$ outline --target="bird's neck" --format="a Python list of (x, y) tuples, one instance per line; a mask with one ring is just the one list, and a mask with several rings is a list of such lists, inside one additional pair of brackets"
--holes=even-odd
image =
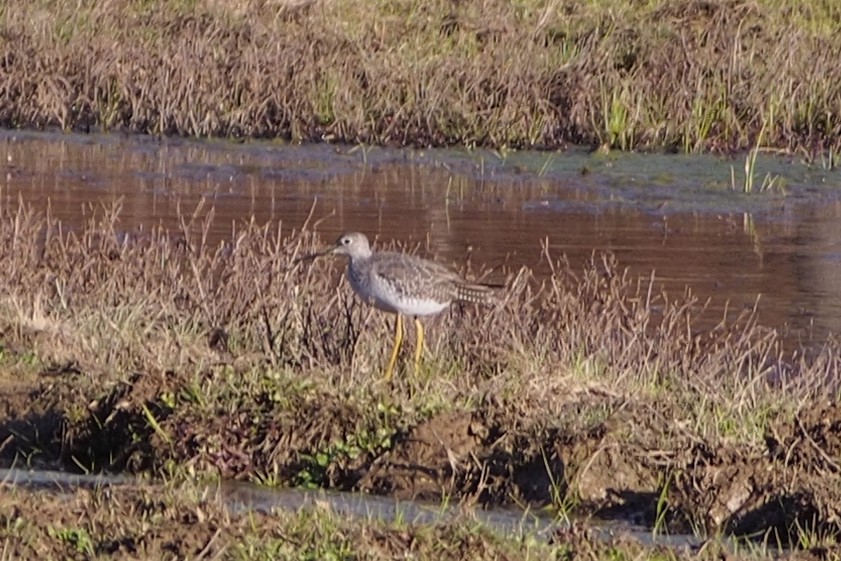
[(349, 258), (352, 264), (361, 264), (371, 258), (372, 252), (368, 251), (369, 252), (362, 252), (354, 254), (349, 256)]

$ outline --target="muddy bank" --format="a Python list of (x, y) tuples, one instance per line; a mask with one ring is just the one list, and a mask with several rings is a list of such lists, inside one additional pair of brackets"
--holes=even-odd
[(281, 511), (239, 513), (228, 509), (221, 500), (221, 493), (200, 489), (188, 483), (173, 481), (164, 488), (133, 486), (75, 489), (62, 492), (4, 488), (0, 494), (0, 538), (5, 556), (15, 559), (210, 559), (243, 560), (289, 558), (324, 559), (395, 559), (410, 556), (414, 559), (474, 559), (479, 560), (553, 558), (592, 560), (608, 558), (662, 558), (680, 560), (753, 559), (764, 554), (787, 560), (817, 560), (837, 558), (838, 549), (814, 546), (798, 552), (784, 552), (774, 547), (733, 548), (733, 544), (711, 540), (698, 547), (672, 548), (648, 545), (629, 535), (599, 536), (582, 526), (572, 525), (545, 538), (501, 536), (465, 517), (418, 525), (410, 521), (385, 522), (347, 518), (334, 514), (328, 506), (309, 507), (293, 513)]
[(429, 347), (419, 368), (413, 368), (411, 344), (403, 349), (394, 383), (382, 379), (391, 319), (356, 301), (328, 261), (303, 265), (296, 257), (321, 245), (316, 235), (244, 224), (227, 244), (204, 246), (203, 221), (186, 219), (180, 232), (155, 229), (134, 237), (118, 231), (118, 211), (96, 216), (82, 229), (66, 233), (52, 220), (22, 209), (0, 215), (0, 258), (8, 267), (0, 282), (0, 456), (6, 463), (147, 474), (168, 478), (200, 474), (269, 484), (357, 490), (397, 497), (455, 500), (478, 504), (551, 506), (556, 512), (632, 518), (653, 527), (710, 534), (723, 532), (800, 545), (835, 539), (839, 532), (838, 499), (839, 409), (834, 401), (841, 355), (833, 345), (784, 354), (778, 332), (760, 326), (750, 314), (727, 318), (710, 330), (694, 323), (700, 305), (689, 297), (675, 300), (628, 276), (608, 255), (577, 271), (562, 259), (552, 261), (552, 276), (538, 281), (527, 268), (510, 274), (504, 296), (493, 309), (458, 308), (428, 325)]
[(81, 372), (64, 372), (24, 391), (0, 393), (0, 438), (4, 460), (99, 470), (173, 475), (187, 471), (272, 484), (314, 486), (436, 501), (444, 498), (481, 505), (552, 505), (566, 513), (591, 513), (603, 518), (631, 519), (647, 526), (663, 525), (673, 532), (763, 536), (796, 544), (805, 530), (824, 537), (839, 535), (841, 490), (838, 467), (841, 409), (835, 404), (814, 405), (798, 413), (792, 421), (774, 423), (765, 435), (765, 449), (722, 443), (713, 446), (676, 426), (667, 409), (590, 394), (579, 397), (589, 405), (569, 404), (563, 416), (576, 420), (584, 408), (602, 408), (605, 420), (584, 423), (574, 420), (567, 426), (547, 426), (528, 417), (517, 404), (489, 401), (471, 411), (446, 411), (401, 428), (371, 422), (357, 406), (327, 394), (283, 405), (265, 392), (235, 405), (236, 412), (201, 413), (182, 399), (188, 386), (175, 375), (140, 374), (103, 392), (102, 387), (88, 386)]
[(87, 6), (65, 1), (48, 6), (17, 1), (4, 8), (0, 52), (5, 67), (0, 79), (0, 124), (10, 128), (52, 126), (194, 136), (275, 137), (294, 140), (384, 144), (562, 148), (569, 143), (633, 150), (654, 148), (681, 151), (732, 150), (760, 144), (794, 152), (839, 154), (839, 92), (841, 47), (832, 3), (671, 0), (642, 4), (628, 1), (608, 6), (571, 1), (474, 4), (441, 0), (422, 5), (320, 0), (299, 2), (244, 0), (236, 2), (138, 3), (125, 0)]

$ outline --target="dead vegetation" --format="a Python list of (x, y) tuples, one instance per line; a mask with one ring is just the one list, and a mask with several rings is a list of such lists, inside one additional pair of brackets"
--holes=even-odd
[(724, 319), (712, 330), (697, 327), (704, 308), (687, 294), (675, 300), (652, 290), (651, 279), (630, 279), (609, 256), (597, 257), (581, 272), (547, 253), (553, 273), (539, 280), (528, 270), (511, 271), (506, 299), (490, 309), (458, 308), (428, 325), (430, 351), (418, 373), (405, 361), (392, 386), (379, 378), (390, 335), (389, 318), (357, 302), (324, 260), (305, 267), (294, 259), (320, 242), (313, 234), (245, 221), (219, 246), (205, 242), (212, 209), (201, 208), (183, 218), (181, 230), (121, 231), (118, 208), (101, 210), (84, 228), (69, 232), (54, 220), (21, 208), (0, 215), (0, 257), (7, 269), (0, 281), (0, 325), (4, 379), (0, 389), (0, 454), (9, 461), (157, 474), (206, 473), (266, 483), (357, 489), (403, 497), (450, 498), (485, 504), (551, 504), (560, 512), (597, 512), (605, 516), (636, 515), (648, 523), (712, 533), (720, 531), (765, 535), (785, 543), (796, 542), (806, 530), (834, 537), (838, 532), (837, 386), (841, 357), (835, 344), (786, 355), (777, 332), (758, 326), (750, 314)]
[(107, 2), (13, 2), (3, 7), (0, 31), (0, 124), (7, 127), (57, 126), (77, 130), (96, 128), (143, 133), (399, 144), (556, 148), (573, 142), (624, 149), (665, 149), (691, 152), (747, 148), (762, 140), (763, 145), (790, 151), (838, 153), (841, 109), (841, 48), (838, 8), (832, 1), (804, 3), (791, 0), (659, 0), (655, 2), (583, 3), (570, 0), (511, 2), (374, 2), (367, 0), (147, 2), (114, 0)]
[[(239, 513), (228, 510), (219, 496), (186, 483), (179, 489), (127, 488), (81, 489), (65, 494), (41, 491), (5, 490), (0, 499), (0, 539), (6, 559), (219, 559), (244, 561), (278, 559), (351, 559), (365, 551), (363, 558), (394, 559), (409, 551), (418, 559), (500, 559), (519, 559), (517, 541), (500, 539), (465, 522), (445, 524), (431, 528), (372, 522), (365, 524), (347, 520), (326, 510), (308, 509), (299, 513)], [(548, 546), (536, 543), (531, 546), (548, 552)]]
[(83, 559), (87, 560), (158, 559), (217, 559), (231, 561), (286, 559), (398, 559), (407, 557), (420, 560), (518, 560), (563, 558), (572, 561), (596, 561), (602, 559), (662, 559), (675, 561), (742, 560), (776, 558), (787, 561), (837, 559), (838, 549), (816, 546), (797, 551), (781, 552), (778, 547), (747, 546), (733, 547), (722, 540), (712, 540), (697, 548), (674, 548), (648, 544), (627, 534), (599, 536), (575, 524), (544, 539), (497, 535), (465, 516), (446, 519), (427, 525), (403, 521), (385, 522), (346, 517), (325, 507), (305, 508), (299, 512), (243, 513), (227, 509), (220, 494), (188, 482), (162, 489), (136, 486), (95, 489), (76, 489), (66, 493), (4, 489), (0, 497), (0, 539), (6, 559)]

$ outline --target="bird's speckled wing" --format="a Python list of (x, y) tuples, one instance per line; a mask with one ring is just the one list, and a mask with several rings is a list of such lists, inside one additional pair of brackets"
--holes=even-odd
[(439, 263), (409, 255), (392, 252), (376, 253), (370, 272), (373, 284), (382, 283), (387, 284), (394, 293), (407, 300), (427, 300), (449, 305), (452, 301), (462, 301), (483, 304), (492, 303), (495, 299), (493, 287), (467, 282), (453, 270)]
[(458, 287), (463, 281), (456, 273), (447, 267), (436, 262), (405, 254), (390, 252), (380, 252), (375, 255), (370, 274), (375, 277), (374, 282), (381, 282), (390, 285), (394, 291), (402, 297), (433, 300), (443, 303), (448, 303), (456, 299), (458, 295)]

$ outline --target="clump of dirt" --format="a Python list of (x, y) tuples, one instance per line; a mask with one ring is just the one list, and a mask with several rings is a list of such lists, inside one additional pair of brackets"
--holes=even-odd
[[(244, 406), (234, 413), (220, 411), (217, 415), (207, 418), (188, 412), (167, 420), (163, 427), (171, 434), (172, 444), (167, 450), (159, 450), (159, 459), (173, 459), (180, 463), (185, 462), (200, 470), (212, 470), (227, 478), (250, 479), (272, 474), (281, 481), (289, 483), (303, 482), (333, 488), (350, 489), (358, 479), (357, 468), (371, 461), (370, 455), (362, 452), (354, 458), (343, 450), (331, 451), (331, 447), (342, 446), (352, 435), (365, 431), (363, 416), (358, 410), (333, 398), (325, 396), (320, 401), (302, 400), (293, 407), (279, 407), (268, 399), (256, 401), (251, 407)], [(297, 481), (298, 476), (307, 478), (306, 481)]]
[[(541, 286), (524, 270), (512, 283), (500, 308), (446, 333), (436, 357), (449, 371), (399, 380), (386, 388), (358, 366), (378, 360), (379, 347), (364, 344), (358, 333), (363, 308), (329, 290), (327, 276), (295, 266), (302, 240), (252, 228), (237, 236), (238, 252), (219, 252), (200, 245), (186, 257), (162, 230), (144, 246), (120, 245), (121, 259), (102, 259), (101, 230), (115, 231), (114, 217), (79, 236), (55, 237), (39, 255), (35, 233), (20, 252), (20, 223), (36, 233), (56, 226), (21, 212), (0, 219), (0, 252), (19, 274), (0, 278), (10, 298), (0, 300), (0, 329), (13, 345), (29, 350), (5, 359), (4, 365), (57, 363), (22, 377), (10, 370), (0, 388), (0, 460), (52, 464), (72, 469), (140, 472), (168, 476), (199, 472), (266, 483), (367, 491), (402, 497), (472, 501), (488, 505), (529, 504), (623, 518), (633, 514), (644, 524), (666, 521), (672, 529), (704, 527), (738, 533), (776, 532), (782, 542), (794, 543), (803, 527), (834, 536), (840, 528), (838, 508), (839, 407), (832, 403), (818, 406), (826, 391), (813, 390), (841, 366), (833, 346), (822, 352), (820, 361), (801, 364), (800, 385), (783, 391), (767, 381), (768, 371), (783, 372), (775, 334), (755, 327), (751, 315), (694, 336), (692, 301), (658, 301), (606, 258), (577, 275), (563, 264)], [(62, 270), (63, 289), (46, 300), (37, 285)], [(775, 422), (754, 415), (738, 397), (747, 391)], [(764, 449), (754, 427), (769, 426)], [(793, 403), (811, 404), (793, 417)]]
[[(805, 410), (789, 423), (777, 423), (767, 436), (768, 450), (760, 453), (724, 443), (716, 446), (673, 433), (665, 417), (649, 407), (620, 406), (607, 419), (587, 425), (543, 426), (520, 416), (512, 404), (497, 403), (472, 411), (445, 411), (395, 432), (374, 445), (359, 448), (358, 435), (377, 433), (376, 420), (367, 419), (362, 411), (335, 397), (293, 398), (281, 406), (268, 395), (211, 412), (171, 401), (189, 382), (170, 372), (136, 375), (109, 388), (98, 388), (77, 371), (42, 376), (41, 382), (27, 393), (9, 389), (0, 393), (2, 457), (10, 461), (18, 455), (68, 466), (83, 465), (95, 469), (163, 472), (174, 464), (231, 478), (261, 480), (271, 475), (277, 483), (304, 483), (346, 490), (355, 489), (402, 498), (435, 500), (445, 496), (464, 501), (493, 505), (528, 503), (539, 506), (572, 499), (579, 509), (608, 517), (635, 518), (637, 522), (651, 524), (662, 514), (675, 531), (699, 527), (739, 534), (773, 531), (781, 541), (794, 541), (795, 529), (809, 527), (825, 535), (839, 533), (841, 490), (837, 470), (841, 409), (835, 404)], [(570, 405), (569, 418), (576, 416), (576, 406)]]
[(832, 401), (802, 410), (792, 422), (781, 422), (771, 426), (766, 437), (768, 452), (771, 458), (786, 465), (797, 465), (808, 471), (827, 476), (838, 475), (841, 470), (841, 405)]
[(80, 464), (92, 470), (142, 470), (151, 468), (154, 449), (160, 445), (160, 439), (148, 421), (150, 415), (165, 418), (168, 412), (161, 399), (163, 393), (182, 384), (173, 373), (149, 374), (135, 374), (129, 380), (112, 384), (110, 388), (102, 388), (87, 375), (70, 368), (58, 370), (53, 368), (45, 371), (28, 385), (23, 384), (10, 391), (0, 391), (0, 410), (5, 409), (10, 415), (0, 419), (0, 441), (7, 444), (0, 452), (0, 456), (10, 462), (17, 457), (33, 458), (49, 464), (66, 465)]
[(454, 488), (475, 488), (475, 482), (471, 482), (474, 470), (470, 465), (482, 449), (482, 434), (486, 428), (479, 422), (474, 420), (472, 415), (464, 412), (450, 412), (432, 418), (414, 427), (406, 433), (397, 437), (393, 448), (385, 453), (372, 464), (359, 484), (361, 489), (403, 498), (439, 499)]
[(72, 383), (67, 380), (77, 377), (73, 371), (55, 373), (45, 372), (40, 377), (41, 381), (17, 376), (3, 376), (5, 382), (0, 387), (0, 457), (13, 460), (18, 454), (27, 455), (40, 452), (39, 460), (45, 461), (54, 460), (62, 447), (62, 435), (66, 427), (65, 416), (73, 407), (66, 401), (55, 395), (56, 388), (61, 388), (61, 393), (72, 393)]
[[(509, 412), (449, 412), (431, 418), (397, 436), (392, 448), (374, 460), (359, 486), (362, 490), (405, 498), (438, 499), (445, 496), (492, 505), (509, 504), (555, 505), (565, 497), (571, 497), (580, 512), (588, 512), (610, 518), (632, 518), (643, 524), (652, 524), (658, 515), (664, 514), (674, 531), (691, 531), (689, 524), (705, 494), (700, 488), (692, 496), (693, 502), (677, 502), (663, 514), (657, 508), (664, 487), (669, 485), (669, 473), (683, 468), (681, 450), (690, 446), (689, 438), (672, 437), (673, 449), (659, 449), (670, 429), (664, 423), (664, 417), (647, 408), (633, 408), (626, 405), (610, 419), (589, 426), (547, 427), (524, 424)], [(575, 415), (576, 409), (573, 405), (568, 413)]]
[[(686, 561), (756, 559), (754, 550), (729, 550), (724, 542), (709, 542), (698, 548), (677, 548), (646, 544), (626, 534), (600, 535), (583, 525), (562, 526), (544, 543), (533, 541), (524, 549), (522, 539), (511, 539), (476, 528), (475, 522), (454, 520), (429, 526), (339, 517), (322, 507), (309, 508), (293, 513), (231, 512), (215, 493), (180, 484), (160, 487), (127, 485), (91, 489), (79, 488), (67, 493), (50, 490), (4, 489), (0, 496), (0, 538), (5, 556), (11, 559), (271, 559), (280, 558), (315, 559), (360, 557), (374, 559), (416, 558), (450, 560), (472, 559), (479, 560), (554, 558), (568, 560), (665, 558)], [(783, 553), (779, 559), (813, 561), (837, 558), (838, 550), (818, 548)]]
[[(565, 496), (574, 498), (580, 510), (606, 517), (632, 518), (650, 526), (659, 515), (676, 532), (701, 527), (743, 536), (772, 531), (781, 542), (797, 542), (797, 531), (809, 529), (827, 536), (838, 532), (839, 485), (827, 484), (822, 472), (783, 465), (770, 455), (727, 444), (712, 446), (675, 433), (669, 441), (663, 439), (671, 430), (663, 416), (648, 408), (625, 407), (618, 414), (585, 430), (512, 424), (510, 416), (496, 416), (475, 412), (444, 412), (396, 435), (393, 446), (371, 459), (355, 488), (405, 498), (438, 499), (444, 496), (494, 505), (515, 503), (552, 504)], [(834, 406), (817, 417), (823, 419), (836, 411)], [(664, 442), (671, 442), (672, 448), (663, 448)]]
[(841, 409), (835, 402), (803, 409), (793, 420), (776, 422), (766, 435), (767, 451), (749, 453), (734, 445), (714, 447), (699, 443), (688, 452), (689, 461), (674, 471), (675, 479), (670, 494), (670, 501), (674, 506), (691, 515), (696, 522), (710, 531), (721, 531), (744, 535), (755, 533), (759, 529), (772, 532), (785, 540), (796, 539), (797, 532), (810, 531), (823, 536), (841, 536), (841, 482), (837, 460), (841, 447), (838, 430), (841, 426)]

